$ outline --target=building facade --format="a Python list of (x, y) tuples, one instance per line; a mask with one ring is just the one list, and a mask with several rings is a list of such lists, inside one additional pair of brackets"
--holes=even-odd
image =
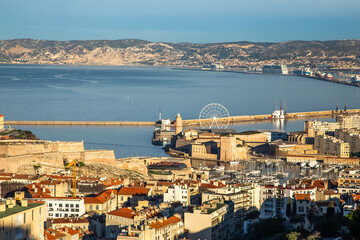
[(201, 207), (199, 207), (193, 210), (193, 212), (185, 212), (184, 217), (185, 225), (185, 229), (189, 229), (189, 239), (202, 239), (213, 240), (217, 239), (220, 240), (231, 239), (234, 233), (234, 202), (225, 202), (219, 199), (214, 199), (202, 204)]

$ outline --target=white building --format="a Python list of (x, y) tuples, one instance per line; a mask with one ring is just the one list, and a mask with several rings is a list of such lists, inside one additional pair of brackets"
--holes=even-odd
[(188, 189), (187, 185), (175, 185), (168, 188), (166, 193), (164, 193), (164, 202), (180, 202), (184, 205), (189, 205), (190, 203), (190, 192)]
[(79, 217), (85, 214), (85, 208), (84, 199), (79, 197), (52, 197), (50, 198), (44, 198), (38, 199), (45, 201), (47, 205), (48, 209), (48, 218), (64, 218)]

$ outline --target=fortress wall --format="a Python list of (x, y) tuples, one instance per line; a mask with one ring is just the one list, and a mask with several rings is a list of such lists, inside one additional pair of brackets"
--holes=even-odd
[(116, 161), (116, 167), (123, 169), (131, 170), (136, 171), (145, 175), (148, 173), (147, 168), (143, 160), (130, 159), (128, 160), (120, 160)]
[(83, 142), (54, 142), (50, 144), (54, 145), (51, 147), (53, 151), (65, 152), (69, 152), (84, 151), (84, 147)]
[(246, 135), (234, 134), (234, 135), (236, 138), (241, 140), (245, 142), (265, 142), (267, 141), (267, 137), (266, 133), (258, 133), (254, 134), (250, 134)]
[(4, 169), (5, 172), (17, 172), (18, 168), (19, 168), (24, 165), (34, 165), (39, 163), (44, 162), (48, 163), (54, 166), (59, 168), (63, 167), (62, 157), (60, 153), (53, 153), (31, 154), (13, 156), (1, 158), (0, 159), (0, 169)]
[(97, 162), (110, 164), (115, 165), (116, 163), (115, 155), (113, 150), (87, 150), (83, 152), (82, 153), (83, 157), (85, 162)]
[(64, 161), (65, 159), (68, 163), (75, 159), (75, 158), (82, 162), (84, 162), (84, 158), (81, 153), (83, 152), (62, 152), (61, 155)]
[(38, 144), (27, 143), (23, 144), (19, 144), (11, 145), (7, 145), (8, 147), (8, 155), (10, 156), (14, 156), (28, 154), (34, 154), (47, 152), (49, 152), (45, 150), (45, 148), (44, 144)]
[(0, 156), (3, 155), (7, 155), (8, 153), (8, 146), (6, 145), (0, 145)]

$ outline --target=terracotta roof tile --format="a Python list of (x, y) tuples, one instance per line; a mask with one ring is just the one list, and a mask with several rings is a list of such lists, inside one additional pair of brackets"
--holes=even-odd
[(174, 216), (167, 219), (168, 220), (163, 219), (162, 221), (156, 221), (155, 223), (151, 223), (148, 225), (152, 228), (157, 229), (155, 230), (162, 228), (171, 224), (177, 223), (182, 221), (183, 220), (177, 217)]
[(309, 200), (310, 201), (311, 200), (310, 195), (311, 194), (295, 194), (294, 197), (297, 201), (300, 200)]
[(149, 193), (150, 189), (145, 187), (123, 187), (119, 190), (118, 195), (147, 195)]

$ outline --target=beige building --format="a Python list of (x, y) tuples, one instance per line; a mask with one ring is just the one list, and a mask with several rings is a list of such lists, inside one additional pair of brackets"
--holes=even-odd
[(185, 222), (185, 227), (189, 232), (189, 239), (199, 239), (216, 240), (214, 239), (222, 240), (229, 239), (233, 236), (234, 230), (234, 223), (233, 225), (234, 217), (234, 202), (224, 202), (224, 200), (214, 199), (202, 204), (201, 207), (194, 208), (193, 212), (185, 212), (184, 216)]
[(6, 202), (0, 203), (0, 239), (8, 240), (23, 239), (29, 239), (40, 240), (44, 239), (44, 223), (46, 219), (46, 207), (44, 203), (36, 202), (32, 202), (27, 200), (20, 197), (19, 200), (11, 199), (6, 199)]
[(254, 196), (256, 195), (255, 186), (249, 184), (243, 185), (237, 184), (235, 185), (228, 185), (224, 187), (220, 188), (209, 189), (209, 190), (202, 193), (202, 203), (208, 202), (209, 200), (222, 198), (226, 201), (230, 201), (234, 202), (234, 224), (235, 228), (240, 230), (243, 229), (243, 224), (247, 214), (255, 209), (260, 209), (260, 205), (255, 202), (259, 202), (259, 197)]
[(353, 153), (360, 153), (360, 129), (339, 129), (335, 130), (335, 137), (345, 142), (349, 143), (350, 147), (350, 152)]
[(358, 115), (338, 115), (336, 119), (336, 121), (340, 124), (340, 128), (344, 129), (359, 128), (360, 128), (360, 116)]
[(0, 114), (0, 130), (3, 130), (4, 128), (4, 116)]
[(66, 194), (69, 194), (70, 190), (70, 188), (69, 183), (65, 181), (53, 180), (45, 180), (38, 183), (40, 184), (40, 185), (50, 190), (51, 193), (50, 194), (51, 197), (65, 197)]
[(220, 156), (219, 160), (224, 161), (226, 161), (245, 160), (247, 156), (247, 150), (245, 147), (237, 145), (236, 137), (234, 136), (222, 136), (220, 140)]
[(340, 157), (345, 158), (349, 158), (350, 156), (350, 147), (349, 143), (347, 143), (333, 137), (328, 136), (324, 135), (316, 135), (315, 137), (314, 144), (314, 148), (321, 154)]
[(323, 122), (315, 120), (316, 121), (305, 121), (304, 124), (304, 129), (307, 133), (308, 137), (314, 137), (317, 135), (322, 135), (326, 133), (327, 132), (334, 132), (335, 130), (340, 128), (340, 123), (336, 122)]
[(85, 210), (88, 212), (93, 211), (99, 214), (103, 214), (107, 213), (116, 209), (118, 205), (117, 197), (114, 193), (114, 190), (116, 193), (116, 190), (109, 189), (93, 197), (84, 197)]
[(310, 155), (317, 154), (318, 151), (313, 149), (313, 145), (307, 144), (294, 144), (296, 143), (290, 144), (282, 142), (275, 142), (270, 144), (270, 151), (272, 155), (279, 156), (283, 156), (302, 155)]

